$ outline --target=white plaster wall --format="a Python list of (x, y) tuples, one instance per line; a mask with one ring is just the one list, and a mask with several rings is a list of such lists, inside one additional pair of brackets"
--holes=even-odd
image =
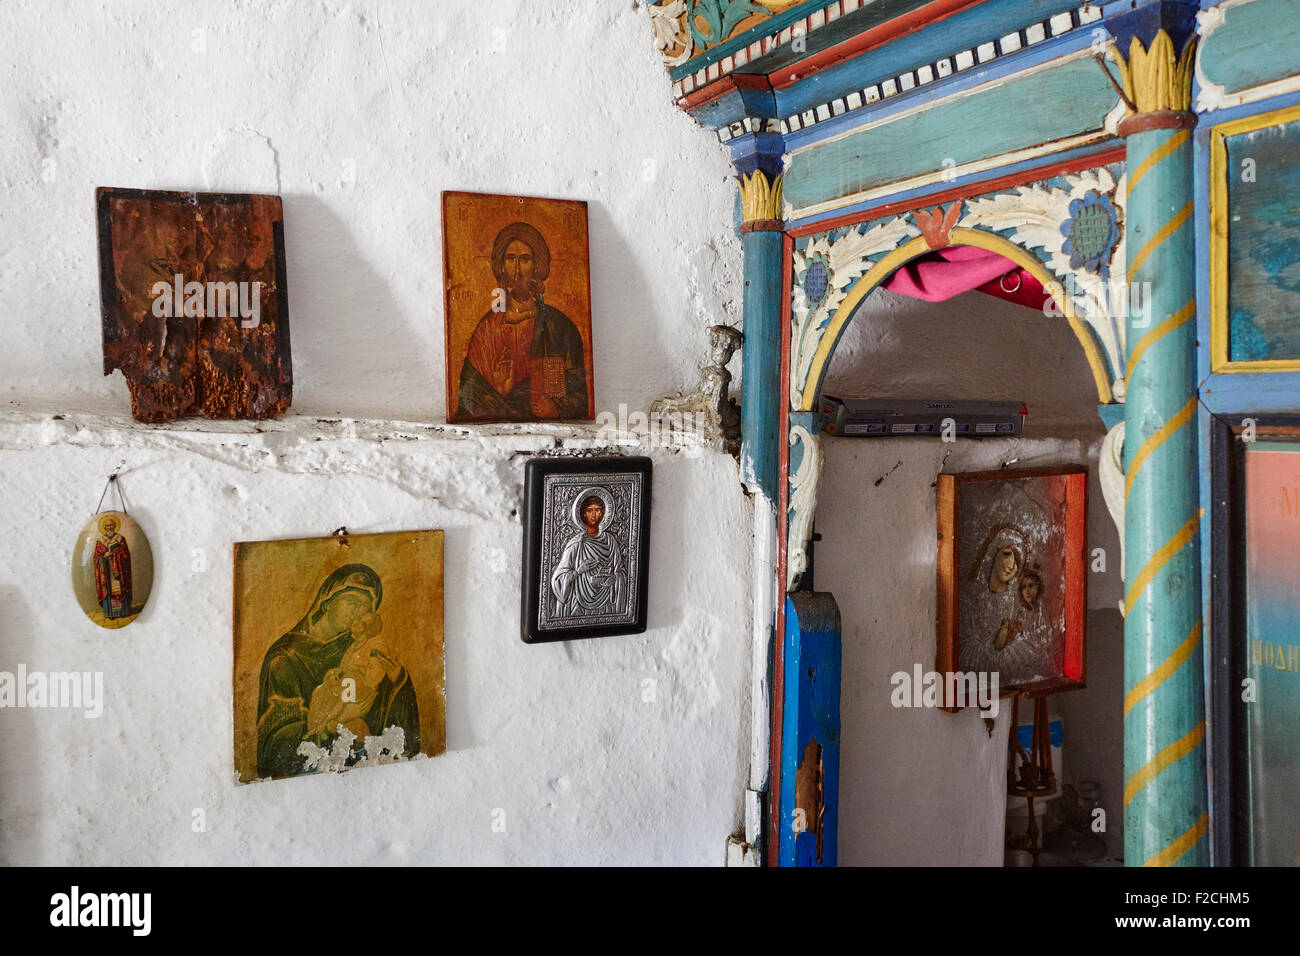
[(975, 292), (935, 305), (876, 291), (850, 325), (829, 369), (827, 389), (878, 396), (1027, 400), (1031, 409), (1025, 438), (1013, 440), (826, 439), (815, 554), (815, 588), (833, 592), (841, 609), (843, 645), (839, 858), (844, 865), (1003, 865), (1006, 751), (1011, 709), (1005, 700), (991, 738), (975, 709), (949, 714), (937, 710), (893, 708), (891, 674), (933, 669), (936, 643), (936, 476), (941, 472), (990, 471), (1015, 458), (1014, 468), (1086, 463), (1089, 468), (1089, 547), (1107, 550), (1107, 572), (1088, 575), (1088, 688), (1055, 697), (1066, 723), (1065, 760), (1069, 782), (1100, 779), (1111, 831), (1106, 835), (1113, 854), (1122, 848), (1122, 621), (1114, 607), (1121, 594), (1118, 539), (1096, 482), (1096, 462), (1104, 429), (1096, 415), (1096, 396), (1082, 351), (1066, 325)]
[(101, 377), (94, 188), (99, 186), (279, 193), (283, 195), (297, 413), (437, 420), (445, 414), (440, 191), (496, 191), (589, 201), (596, 408), (643, 407), (666, 389), (695, 381), (697, 362), (707, 356), (707, 327), (721, 320), (739, 322), (740, 255), (731, 226), (735, 191), (725, 150), (675, 106), (645, 9), (630, 2), (490, 0), (268, 0), (261, 2), (122, 0), (100, 3), (11, 0), (0, 9), (0, 28), (9, 41), (0, 93), (0, 298), (9, 313), (0, 398), (51, 397), (100, 410), (126, 407), (121, 376)]
[[(739, 249), (731, 230), (733, 191), (723, 150), (674, 107), (644, 11), (630, 3), (496, 1), (215, 3), (136, 1), (94, 4), (6, 3), (0, 21), (9, 44), (0, 96), (0, 294), (9, 318), (0, 363), (0, 518), (11, 546), (0, 552), (0, 670), (103, 671), (107, 701), (99, 720), (47, 709), (0, 711), (0, 863), (722, 863), (726, 836), (738, 826), (747, 770), (750, 510), (729, 456), (656, 451), (649, 632), (571, 645), (525, 646), (518, 640), (522, 464), (533, 451), (596, 446), (582, 428), (429, 430), (444, 417), (439, 190), (464, 188), (589, 200), (597, 409), (645, 408), (652, 398), (693, 382), (712, 322), (738, 321)], [(448, 754), (399, 766), (240, 787), (232, 784), (230, 550), (232, 541), (323, 534), (344, 523), (354, 532), (445, 528)], [(97, 186), (278, 192), (284, 196), (295, 381), (294, 415), (264, 429), (189, 421), (157, 429), (130, 423), (125, 382), (101, 373), (93, 188)], [(148, 609), (127, 630), (101, 632), (80, 615), (67, 580), (72, 541), (120, 460), (130, 506), (153, 543), (158, 577)], [(191, 831), (193, 809), (206, 811), (207, 832)], [(491, 831), (493, 809), (505, 810), (506, 833)]]

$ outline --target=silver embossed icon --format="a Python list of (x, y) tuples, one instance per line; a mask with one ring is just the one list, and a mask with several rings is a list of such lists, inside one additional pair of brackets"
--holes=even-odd
[(649, 458), (640, 456), (563, 457), (534, 458), (525, 465), (523, 524), (522, 639), (528, 643), (563, 641), (645, 632), (647, 625), (652, 464)]
[(622, 614), (627, 607), (628, 577), (623, 548), (610, 526), (616, 513), (613, 498), (605, 489), (593, 486), (581, 491), (574, 500), (570, 521), (578, 531), (567, 542), (550, 580), (557, 618), (609, 613)]

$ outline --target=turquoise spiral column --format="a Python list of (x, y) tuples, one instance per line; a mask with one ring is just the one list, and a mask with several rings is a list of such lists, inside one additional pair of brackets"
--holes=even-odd
[(1127, 197), (1125, 230), (1130, 288), (1137, 285), (1148, 308), (1128, 315), (1125, 419), (1126, 541), (1124, 755), (1125, 859), (1127, 865), (1206, 865), (1209, 861), (1199, 544), (1201, 517), (1198, 494), (1197, 411), (1192, 155), (1190, 94), (1195, 45), (1185, 4), (1160, 4), (1131, 37), (1118, 37), (1117, 59), (1131, 111), (1118, 130), (1127, 140)]

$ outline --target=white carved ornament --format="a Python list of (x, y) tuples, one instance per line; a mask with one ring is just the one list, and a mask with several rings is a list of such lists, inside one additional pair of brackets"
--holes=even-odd
[[(1031, 184), (993, 195), (965, 201), (964, 214), (956, 226), (998, 233), (1038, 256), (1063, 286), (1060, 291), (1069, 297), (1079, 318), (1093, 329), (1117, 374), (1115, 398), (1124, 399), (1123, 371), (1125, 350), (1125, 318), (1129, 292), (1122, 275), (1126, 256), (1123, 225), (1124, 176), (1118, 180), (1106, 167), (1063, 176), (1067, 187)], [(793, 254), (792, 331), (790, 386), (791, 408), (799, 408), (823, 333), (854, 283), (863, 276), (880, 256), (921, 233), (909, 215), (899, 215), (860, 231), (856, 228), (832, 242), (824, 234)], [(1070, 220), (1070, 205), (1092, 191), (1109, 197), (1118, 217), (1119, 241), (1109, 257), (1114, 269), (1108, 277), (1085, 269), (1074, 270), (1064, 247), (1066, 238), (1061, 226)], [(802, 279), (814, 261), (822, 261), (829, 273), (827, 293), (815, 304), (808, 301)]]
[(792, 448), (797, 442), (803, 445), (803, 453), (797, 468), (789, 477), (790, 490), (787, 541), (787, 590), (794, 590), (800, 575), (807, 571), (808, 557), (806, 547), (811, 536), (823, 456), (819, 438), (802, 425), (792, 425), (789, 430), (789, 441)]
[[(1100, 449), (1098, 468), (1098, 476), (1106, 506), (1117, 528), (1120, 542), (1120, 571), (1121, 579), (1127, 580), (1125, 576), (1125, 478), (1122, 460), (1125, 432), (1125, 422), (1121, 421), (1109, 430)], [(1118, 604), (1121, 614), (1127, 613), (1122, 599)]]
[[(1036, 253), (1052, 274), (1062, 281), (1078, 316), (1094, 330), (1118, 377), (1124, 368), (1125, 344), (1125, 318), (1129, 292), (1122, 275), (1126, 256), (1123, 225), (1123, 176), (1118, 182), (1106, 167), (1064, 176), (1069, 188), (1050, 187), (1034, 183), (991, 196), (967, 200), (965, 215), (957, 222), (958, 227), (977, 228), (995, 232), (1012, 231), (1005, 237), (1025, 249)], [(1109, 279), (1096, 272), (1072, 269), (1070, 256), (1062, 250), (1066, 239), (1061, 227), (1070, 219), (1070, 202), (1083, 198), (1090, 190), (1109, 197), (1119, 216), (1119, 240), (1109, 259), (1115, 268)], [(1123, 398), (1123, 380), (1116, 382), (1116, 398)]]
[[(656, 47), (665, 58), (665, 62), (669, 68), (678, 66), (689, 60), (693, 52), (694, 41), (685, 19), (687, 5), (685, 0), (668, 0), (668, 2), (649, 6), (655, 37)], [(681, 46), (680, 52), (674, 53), (669, 52)]]
[[(824, 235), (818, 237), (804, 250), (795, 249), (792, 259), (795, 278), (792, 303), (790, 403), (792, 408), (799, 408), (812, 364), (824, 330), (851, 287), (873, 264), (873, 258), (893, 250), (907, 240), (920, 235), (920, 231), (908, 217), (900, 215), (875, 225), (863, 232), (855, 229), (831, 243)], [(802, 277), (814, 260), (823, 262), (829, 274), (826, 294), (811, 308), (805, 294)]]

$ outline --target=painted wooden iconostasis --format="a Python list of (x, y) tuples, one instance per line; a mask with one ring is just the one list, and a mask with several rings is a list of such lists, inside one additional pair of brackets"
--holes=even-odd
[[(1124, 552), (1123, 726), (1124, 861), (1128, 866), (1295, 862), (1296, 833), (1263, 814), (1295, 773), (1296, 755), (1277, 741), (1300, 668), (1289, 666), (1283, 625), (1297, 614), (1283, 588), (1260, 590), (1281, 553), (1260, 529), (1278, 499), (1278, 520), (1297, 520), (1300, 502), (1268, 491), (1273, 476), (1285, 481), (1300, 398), (1300, 326), (1296, 322), (1296, 166), (1300, 87), (1293, 53), (1300, 11), (1290, 0), (1086, 4), (1045, 0), (657, 0), (649, 9), (677, 102), (731, 152), (739, 188), (737, 224), (745, 255), (741, 476), (755, 499), (754, 737), (745, 840), (732, 847), (736, 864), (834, 865), (837, 847), (840, 719), (840, 609), (833, 594), (817, 591), (809, 555), (826, 457), (820, 401), (835, 348), (866, 300), (904, 266), (962, 248), (1001, 258), (1072, 332), (1086, 358), (1106, 435), (1097, 469), (1104, 498), (1089, 505), (1115, 515)], [(1236, 702), (1243, 679), (1273, 693), (1273, 711), (1245, 712)], [(1267, 807), (1244, 803), (1249, 783)], [(891, 586), (878, 568), (866, 588)]]

